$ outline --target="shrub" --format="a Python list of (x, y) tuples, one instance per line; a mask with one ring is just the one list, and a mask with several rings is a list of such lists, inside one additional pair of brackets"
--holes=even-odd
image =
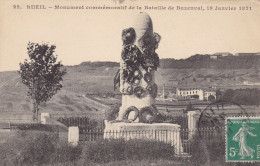
[(115, 120), (117, 118), (120, 107), (117, 103), (116, 105), (112, 106), (109, 110), (107, 110), (105, 115), (105, 119), (109, 121)]
[(86, 144), (85, 150), (83, 153), (83, 158), (92, 162), (97, 163), (106, 163), (111, 161), (130, 160), (134, 160), (155, 159), (166, 158), (168, 159), (174, 156), (174, 149), (170, 144), (166, 144), (166, 143), (148, 140), (135, 139), (127, 141), (123, 139), (107, 139), (105, 140), (97, 141), (92, 143)]
[[(225, 138), (217, 135), (211, 138), (202, 138), (198, 135), (197, 134), (192, 142), (191, 154), (192, 156), (192, 163), (194, 163), (194, 165), (205, 165), (206, 163), (208, 164), (215, 165), (224, 165), (228, 164), (225, 161)], [(206, 162), (211, 162), (209, 163)]]
[(66, 142), (58, 142), (55, 147), (55, 151), (52, 155), (50, 159), (51, 163), (64, 163), (78, 160), (80, 157), (82, 152), (82, 148), (79, 146), (75, 146), (77, 147), (72, 146)]
[[(51, 155), (55, 150), (54, 147), (54, 142), (58, 139), (56, 139), (55, 135), (51, 134), (50, 135), (39, 133), (41, 132), (29, 132), (21, 131), (23, 132), (18, 132), (15, 136), (15, 137), (9, 140), (4, 144), (0, 144), (0, 148), (3, 152), (0, 157), (1, 158), (1, 162), (7, 165), (41, 165), (48, 162)], [(8, 147), (9, 151), (5, 151)]]
[(129, 159), (135, 159), (139, 160), (150, 159), (168, 159), (173, 157), (174, 153), (174, 147), (173, 147), (169, 144), (162, 142), (155, 141), (149, 140), (151, 141), (145, 140), (143, 140), (133, 139), (126, 142), (126, 158)]
[(35, 164), (37, 165), (41, 165), (45, 163), (48, 163), (51, 156), (55, 151), (55, 139), (53, 136), (49, 136), (46, 134), (41, 134), (34, 137), (29, 137), (26, 141), (20, 152), (22, 158), (22, 162), (23, 162), (26, 164), (31, 165)]
[(259, 90), (255, 88), (249, 89), (251, 88), (248, 88), (244, 89), (238, 89), (232, 90), (234, 89), (227, 89), (224, 93), (222, 97), (218, 99), (221, 101), (225, 101), (230, 102), (236, 101), (235, 102), (241, 105), (254, 105), (259, 106), (260, 102), (260, 90)]
[(58, 121), (62, 123), (68, 127), (73, 126), (78, 126), (82, 129), (87, 130), (93, 130), (101, 127), (102, 129), (102, 124), (98, 124), (100, 123), (98, 121), (94, 119), (90, 119), (87, 117), (61, 117), (57, 119)]
[(196, 135), (191, 143), (191, 152), (192, 158), (191, 156), (191, 161), (194, 165), (198, 165), (200, 164), (204, 166), (208, 159), (208, 157), (207, 149), (204, 148), (206, 148), (205, 143), (198, 135)]
[(188, 117), (183, 115), (178, 115), (172, 116), (174, 115), (168, 115), (159, 113), (156, 118), (155, 121), (155, 122), (160, 123), (169, 123), (178, 124), (180, 125), (182, 129), (186, 129), (188, 126)]
[(43, 165), (51, 163), (70, 161), (74, 161), (77, 160), (81, 153), (81, 147), (73, 147), (58, 141), (58, 138), (56, 134), (44, 132), (20, 131), (15, 134), (15, 136), (4, 143), (0, 143), (0, 158), (1, 164), (6, 165), (14, 166), (19, 165)]
[(11, 124), (11, 128), (13, 129), (24, 130), (33, 130), (44, 131), (48, 131), (52, 132), (57, 130), (58, 129), (54, 127), (56, 126), (44, 124), (34, 123), (30, 123), (26, 124), (26, 123), (24, 124)]
[(86, 158), (86, 159), (96, 163), (106, 163), (110, 161), (123, 159), (124, 150), (123, 147), (125, 147), (125, 141), (120, 139), (116, 140), (104, 140), (91, 143), (87, 144), (86, 148), (83, 154), (84, 154), (84, 158)]

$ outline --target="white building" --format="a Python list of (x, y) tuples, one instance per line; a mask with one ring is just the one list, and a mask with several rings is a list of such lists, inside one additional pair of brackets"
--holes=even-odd
[(233, 55), (229, 52), (219, 52), (212, 55), (219, 56), (224, 56), (222, 57), (226, 56), (230, 56)]
[(190, 96), (198, 95), (198, 99), (201, 100), (205, 99), (203, 97), (203, 90), (199, 88), (177, 88), (176, 90), (176, 94), (177, 96), (181, 96), (185, 98), (192, 97)]
[(194, 88), (177, 88), (176, 90), (176, 94), (177, 96), (181, 96), (185, 98), (186, 99), (191, 98), (195, 98), (195, 95), (197, 95), (199, 100), (208, 100), (209, 96), (213, 96), (216, 100), (216, 93), (215, 89), (210, 89)]
[(212, 55), (211, 54), (210, 59), (214, 59), (214, 60), (218, 59), (218, 56), (214, 55)]

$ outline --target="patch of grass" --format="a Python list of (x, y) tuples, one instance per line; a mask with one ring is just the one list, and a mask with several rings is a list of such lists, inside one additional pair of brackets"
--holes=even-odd
[(81, 154), (82, 151), (80, 147), (73, 147), (64, 142), (60, 142), (55, 134), (47, 132), (38, 132), (24, 131), (20, 131), (15, 133), (15, 135), (11, 137), (3, 143), (0, 143), (0, 160), (2, 165), (14, 166), (23, 165), (21, 166), (28, 165), (37, 165), (37, 166), (49, 164), (54, 164), (60, 162), (72, 162), (77, 160)]
[(107, 140), (102, 140), (86, 144), (83, 148), (83, 154), (82, 158), (86, 160), (88, 160), (94, 163), (106, 163), (114, 161), (130, 160), (137, 161), (143, 160), (164, 159), (172, 159), (174, 154), (174, 147), (173, 147), (169, 144), (168, 144), (161, 142), (149, 140), (145, 140), (135, 139), (127, 141), (123, 139), (105, 139)]
[(68, 106), (64, 107), (71, 112), (75, 111), (74, 110), (74, 109)]
[[(184, 165), (182, 162), (173, 160), (163, 159), (155, 159), (147, 160), (149, 159), (145, 159), (143, 160), (128, 160), (116, 161), (112, 161), (108, 163), (104, 163), (100, 164), (101, 163), (95, 163), (84, 160), (79, 160), (75, 162), (58, 163), (54, 165), (47, 165), (50, 166), (70, 166), (74, 165), (81, 166), (182, 166)], [(186, 163), (185, 164), (186, 166)]]
[(71, 98), (67, 97), (69, 96), (63, 95), (65, 96), (59, 96), (59, 97), (63, 103), (64, 102), (66, 104), (71, 105), (75, 104), (74, 103)]

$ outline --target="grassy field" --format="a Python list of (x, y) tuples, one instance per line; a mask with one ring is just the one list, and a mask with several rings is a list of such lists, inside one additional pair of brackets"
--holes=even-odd
[[(0, 123), (7, 122), (12, 122), (16, 123), (17, 122), (23, 123), (31, 122), (32, 110), (32, 105), (28, 96), (27, 95), (27, 87), (26, 87), (20, 83), (19, 75), (14, 72), (6, 72), (1, 74), (0, 99)], [(104, 117), (105, 110), (109, 108), (109, 107), (96, 101), (90, 99), (81, 93), (76, 93), (72, 91), (67, 90), (63, 88), (49, 101), (47, 103), (40, 106), (40, 112), (47, 112), (52, 114), (55, 116), (68, 116), (66, 117), (75, 116), (87, 116), (91, 118), (99, 119)]]
[[(214, 86), (222, 89), (235, 88), (254, 88), (252, 87), (260, 88), (260, 86), (246, 86), (240, 85), (244, 81), (255, 82), (259, 82), (260, 75), (257, 77), (253, 74), (255, 73), (254, 69), (228, 70), (198, 69), (195, 70), (191, 69), (160, 69), (160, 67), (156, 73), (155, 81), (158, 86), (160, 93), (162, 90), (164, 84), (166, 92), (169, 91), (174, 90), (174, 87), (180, 86), (199, 87), (210, 87)], [(74, 66), (68, 68), (68, 73), (65, 77), (64, 82), (64, 88), (71, 90), (75, 92), (89, 93), (100, 92), (113, 92), (113, 79), (118, 67), (95, 67), (97, 68), (82, 66)]]
[[(64, 78), (63, 85), (63, 89), (56, 94), (52, 99), (45, 104), (40, 106), (40, 112), (47, 112), (58, 115), (75, 116), (80, 116), (84, 115), (95, 118), (100, 118), (104, 117), (105, 110), (109, 107), (105, 103), (107, 102), (120, 104), (120, 95), (115, 98), (110, 98), (105, 102), (101, 100), (93, 100), (87, 96), (87, 94), (96, 93), (120, 93), (117, 91), (114, 92), (113, 82), (114, 76), (119, 67), (97, 67), (81, 66), (75, 66), (67, 67), (67, 73)], [(259, 81), (259, 77), (252, 77), (253, 69), (233, 70), (208, 70), (200, 69), (196, 70), (184, 69), (159, 69), (156, 73), (156, 82), (160, 93), (164, 84), (166, 92), (173, 91), (175, 87), (188, 85), (190, 87), (204, 87), (215, 86), (222, 89), (233, 88), (242, 88), (236, 84), (240, 84), (245, 80), (252, 82), (256, 82)], [(14, 122), (17, 120), (21, 122), (26, 122), (30, 121), (32, 104), (27, 96), (27, 89), (20, 81), (20, 77), (16, 71), (11, 71), (9, 72), (0, 72), (0, 122)], [(172, 112), (181, 112), (186, 106), (180, 107), (160, 107), (161, 111), (169, 110)], [(247, 108), (249, 112), (253, 110), (260, 110), (257, 108)], [(255, 86), (245, 86), (251, 88)]]
[[(181, 158), (173, 156), (174, 150), (171, 145), (158, 142), (151, 142), (147, 140), (134, 140), (127, 142), (120, 140), (103, 140), (91, 142), (81, 142), (78, 147), (74, 148), (70, 146), (65, 142), (59, 141), (54, 133), (39, 131), (13, 131), (5, 133), (3, 131), (0, 136), (0, 165), (33, 165), (56, 166), (67, 166), (74, 165), (83, 166), (87, 165), (92, 166), (122, 166), (120, 165), (133, 166), (137, 165), (144, 166), (155, 166), (186, 165), (190, 166), (197, 165), (227, 165), (234, 166), (238, 164), (234, 163), (225, 163), (225, 148), (224, 137), (218, 137), (215, 135), (214, 137), (202, 139), (201, 137), (194, 137), (191, 143), (191, 150), (192, 156)], [(246, 164), (250, 166), (255, 164)], [(164, 151), (160, 151), (163, 147)]]

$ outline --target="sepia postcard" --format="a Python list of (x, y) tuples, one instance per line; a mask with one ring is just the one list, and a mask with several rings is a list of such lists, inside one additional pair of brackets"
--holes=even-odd
[(191, 165), (257, 165), (260, 161), (260, 48), (260, 0), (255, 0), (0, 0), (0, 166), (33, 165), (58, 166), (81, 165), (127, 165), (131, 166), (140, 165)]

